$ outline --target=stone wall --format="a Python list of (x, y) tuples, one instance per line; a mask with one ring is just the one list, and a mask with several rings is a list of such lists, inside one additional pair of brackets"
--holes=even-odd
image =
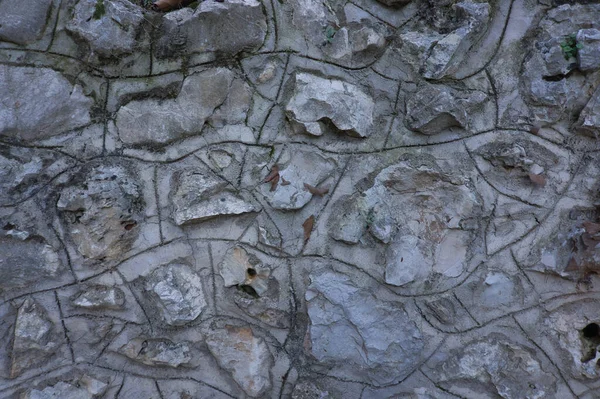
[(0, 0), (0, 398), (108, 398), (179, 399), (202, 398), (413, 398), (591, 399), (600, 397), (600, 280), (600, 211), (600, 3), (596, 1), (513, 0), (208, 0), (165, 14), (150, 11), (146, 0)]

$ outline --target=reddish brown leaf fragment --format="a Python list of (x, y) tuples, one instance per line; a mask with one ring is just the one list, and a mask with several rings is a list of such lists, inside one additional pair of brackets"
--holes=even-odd
[(538, 124), (535, 124), (530, 127), (530, 132), (533, 134), (537, 135), (539, 132), (541, 128), (542, 127)]
[(594, 235), (600, 232), (600, 224), (587, 221), (583, 222), (583, 224), (585, 231), (585, 232), (591, 235)]
[(270, 191), (272, 192), (276, 190), (277, 186), (278, 183), (280, 179), (280, 175), (278, 173), (275, 177), (270, 180), (271, 186)]
[(546, 178), (542, 175), (538, 175), (531, 173), (530, 172), (529, 177), (530, 181), (534, 183), (534, 184), (538, 186), (543, 187), (546, 185)]
[(284, 177), (280, 176), (281, 178), (281, 185), (284, 186), (290, 185), (291, 183), (283, 178)]
[(265, 183), (271, 182), (274, 179), (279, 176), (279, 168), (277, 164), (274, 164), (272, 168), (270, 173), (267, 175), (263, 181)]
[(318, 188), (306, 183), (304, 183), (304, 185), (305, 189), (309, 191), (312, 194), (321, 197), (329, 192), (329, 188), (328, 187)]
[(311, 215), (310, 217), (306, 219), (302, 226), (303, 226), (304, 232), (304, 243), (306, 243), (310, 238), (314, 225), (315, 219), (314, 215)]
[(565, 267), (565, 271), (570, 272), (574, 272), (579, 270), (579, 266), (574, 258), (571, 258), (566, 268)]

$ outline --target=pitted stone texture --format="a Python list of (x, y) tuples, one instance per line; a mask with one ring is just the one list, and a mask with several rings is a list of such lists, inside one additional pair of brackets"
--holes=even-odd
[(227, 56), (234, 56), (239, 53), (253, 51), (261, 47), (267, 32), (267, 25), (262, 4), (255, 0), (230, 0), (226, 2), (201, 2), (195, 10), (187, 8), (169, 13), (164, 17), (156, 52), (159, 57), (168, 57), (178, 54), (211, 53)]
[(33, 42), (41, 38), (46, 26), (52, 4), (52, 0), (39, 0), (31, 3), (18, 0), (5, 0), (0, 3), (0, 40), (11, 42), (23, 45)]
[(33, 141), (55, 136), (89, 124), (91, 120), (90, 115), (90, 108), (94, 101), (83, 94), (82, 87), (77, 84), (73, 85), (61, 74), (49, 68), (15, 67), (0, 64), (0, 93), (3, 93), (3, 106), (0, 110), (0, 135), (10, 140)]
[(116, 117), (116, 126), (119, 132), (119, 137), (125, 144), (136, 145), (164, 145), (191, 135), (200, 134), (207, 121), (218, 126), (243, 123), (250, 105), (250, 98), (248, 85), (234, 75), (231, 70), (224, 68), (214, 68), (188, 76), (184, 81), (181, 90), (176, 98), (167, 100), (149, 99), (132, 101), (120, 108)]
[(227, 324), (222, 327), (212, 328), (207, 332), (206, 341), (209, 349), (221, 367), (230, 372), (236, 383), (251, 397), (257, 397), (266, 392), (271, 388), (270, 370), (273, 365), (273, 358), (264, 339), (256, 336), (250, 327), (239, 327)]
[(359, 380), (378, 386), (392, 384), (407, 376), (419, 361), (424, 345), (422, 333), (408, 315), (401, 303), (379, 300), (361, 281), (354, 281), (351, 277), (338, 272), (326, 270), (309, 275), (311, 283), (306, 292), (307, 309), (310, 322), (307, 338), (309, 342), (310, 354), (317, 360), (319, 365), (327, 366), (336, 375)]
[(146, 285), (146, 290), (152, 293), (156, 299), (155, 301), (165, 322), (170, 325), (182, 325), (197, 319), (206, 307), (207, 303), (201, 278), (189, 266), (180, 264), (172, 264), (156, 270), (149, 276)]
[(99, 285), (95, 285), (86, 288), (86, 289), (77, 293), (71, 298), (71, 302), (74, 306), (86, 309), (94, 310), (101, 309), (122, 309), (125, 303), (125, 294), (119, 287), (111, 287)]
[(21, 374), (26, 370), (39, 365), (45, 361), (54, 354), (60, 343), (54, 324), (50, 321), (44, 308), (32, 298), (27, 297), (18, 310), (14, 330), (14, 335), (12, 341), (10, 371), (10, 378), (15, 378)]
[(297, 73), (294, 78), (293, 94), (287, 104), (285, 109), (295, 131), (317, 136), (323, 135), (328, 129), (327, 124), (332, 123), (337, 130), (349, 135), (364, 138), (372, 134), (375, 103), (372, 98), (357, 86), (337, 79), (328, 79), (306, 73)]
[(126, 0), (79, 0), (73, 11), (73, 18), (67, 26), (67, 31), (88, 44), (92, 53), (97, 53), (104, 57), (118, 57), (129, 54), (136, 50), (145, 50), (139, 46), (139, 35), (145, 19), (141, 8)]
[(126, 251), (130, 249), (138, 234), (139, 229), (137, 225), (141, 220), (141, 210), (143, 202), (139, 188), (132, 173), (123, 166), (90, 164), (85, 166), (80, 172), (72, 184), (61, 191), (56, 205), (61, 215), (66, 229), (78, 252), (86, 259), (92, 262), (109, 262), (121, 258)]
[(188, 365), (192, 359), (191, 349), (187, 343), (175, 343), (167, 339), (137, 338), (131, 341), (119, 349), (119, 352), (131, 359), (146, 365), (153, 366), (166, 366), (174, 368)]
[(233, 216), (260, 210), (232, 190), (227, 182), (209, 173), (198, 170), (183, 170), (175, 179), (175, 186), (171, 195), (174, 206), (173, 217), (176, 224), (181, 226), (190, 223), (203, 221), (220, 216)]
[(270, 273), (269, 269), (263, 266), (261, 261), (254, 255), (248, 253), (243, 247), (232, 247), (226, 254), (219, 266), (219, 272), (224, 281), (226, 287), (237, 286), (244, 286), (251, 287), (259, 297), (266, 292), (268, 288), (268, 281)]

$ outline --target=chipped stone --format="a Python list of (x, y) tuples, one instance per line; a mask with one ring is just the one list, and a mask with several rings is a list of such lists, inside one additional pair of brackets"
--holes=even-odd
[(123, 307), (125, 303), (125, 294), (119, 287), (111, 287), (99, 285), (95, 285), (86, 288), (84, 291), (80, 291), (71, 298), (71, 303), (75, 306), (91, 310), (102, 309), (119, 309)]
[(243, 247), (234, 247), (228, 250), (219, 266), (219, 272), (224, 281), (226, 287), (237, 286), (244, 286), (251, 287), (259, 297), (266, 292), (268, 288), (268, 281), (270, 273), (269, 269), (263, 266), (261, 261), (254, 255), (248, 253)]
[(167, 339), (136, 338), (119, 348), (120, 353), (137, 362), (151, 366), (165, 366), (175, 368), (182, 366), (187, 366), (192, 360), (192, 355), (190, 347), (187, 343), (175, 343)]

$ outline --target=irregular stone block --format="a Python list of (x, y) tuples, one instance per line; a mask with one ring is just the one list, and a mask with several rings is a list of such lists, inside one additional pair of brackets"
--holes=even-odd
[(95, 285), (86, 288), (84, 291), (81, 291), (74, 295), (70, 300), (73, 305), (79, 307), (92, 310), (101, 309), (122, 309), (125, 303), (125, 294), (119, 287), (111, 287), (99, 285)]
[(195, 320), (202, 312), (207, 305), (201, 279), (189, 266), (180, 264), (172, 264), (160, 268), (154, 271), (148, 278), (145, 286), (146, 290), (152, 292), (156, 298), (155, 302), (160, 309), (162, 317), (168, 325), (182, 325)]
[(0, 135), (10, 139), (29, 141), (51, 137), (87, 125), (90, 121), (90, 108), (94, 101), (83, 94), (81, 86), (72, 84), (58, 72), (48, 68), (14, 67), (0, 64), (0, 93), (3, 93), (3, 107), (0, 113)]
[(51, 0), (37, 0), (32, 2), (28, 2), (19, 0), (5, 0), (0, 3), (0, 40), (23, 45), (39, 40), (45, 29), (53, 1)]
[(120, 353), (137, 362), (151, 366), (166, 366), (174, 368), (188, 365), (192, 360), (191, 349), (187, 343), (175, 343), (170, 340), (166, 339), (135, 338), (119, 349)]
[(368, 287), (346, 275), (336, 272), (326, 270), (310, 274), (310, 284), (305, 295), (310, 323), (307, 338), (310, 344), (309, 351), (319, 364), (326, 366), (338, 375), (360, 380), (378, 386), (396, 383), (410, 373), (418, 365), (424, 345), (422, 333), (409, 317), (402, 304), (378, 299)]
[(577, 121), (573, 126), (579, 134), (597, 138), (600, 136), (600, 88), (595, 91), (593, 95), (581, 112)]
[(86, 375), (85, 374), (82, 378), (72, 383), (61, 381), (53, 385), (40, 390), (41, 389), (32, 389), (24, 393), (20, 397), (20, 399), (91, 399), (100, 397), (105, 393), (108, 388), (108, 384), (102, 381), (94, 379)]
[(225, 324), (222, 328), (211, 328), (206, 335), (206, 342), (210, 351), (216, 359), (220, 367), (230, 372), (237, 384), (251, 397), (257, 397), (268, 391), (271, 387), (271, 381), (270, 372), (273, 365), (273, 358), (264, 339), (256, 336), (250, 327), (239, 327)]
[(268, 281), (270, 273), (269, 269), (263, 266), (261, 261), (254, 255), (249, 253), (241, 247), (234, 247), (228, 250), (219, 266), (219, 272), (224, 281), (226, 287), (236, 286), (245, 287), (250, 287), (259, 297), (268, 290)]
[(577, 58), (579, 69), (582, 71), (591, 71), (600, 68), (600, 30), (596, 29), (582, 29), (577, 33), (576, 40), (577, 44), (581, 46), (577, 51)]
[(323, 78), (306, 73), (296, 73), (294, 81), (293, 93), (285, 108), (286, 114), (296, 129), (319, 137), (327, 131), (327, 123), (332, 123), (336, 129), (349, 135), (363, 138), (369, 136), (372, 132), (373, 124), (374, 102), (372, 98), (356, 86), (340, 80)]
[(184, 170), (176, 178), (176, 187), (171, 195), (174, 206), (173, 217), (177, 225), (203, 221), (220, 216), (228, 216), (254, 212), (258, 210), (254, 205), (246, 201), (239, 195), (227, 187), (227, 182), (209, 173), (193, 170)]

